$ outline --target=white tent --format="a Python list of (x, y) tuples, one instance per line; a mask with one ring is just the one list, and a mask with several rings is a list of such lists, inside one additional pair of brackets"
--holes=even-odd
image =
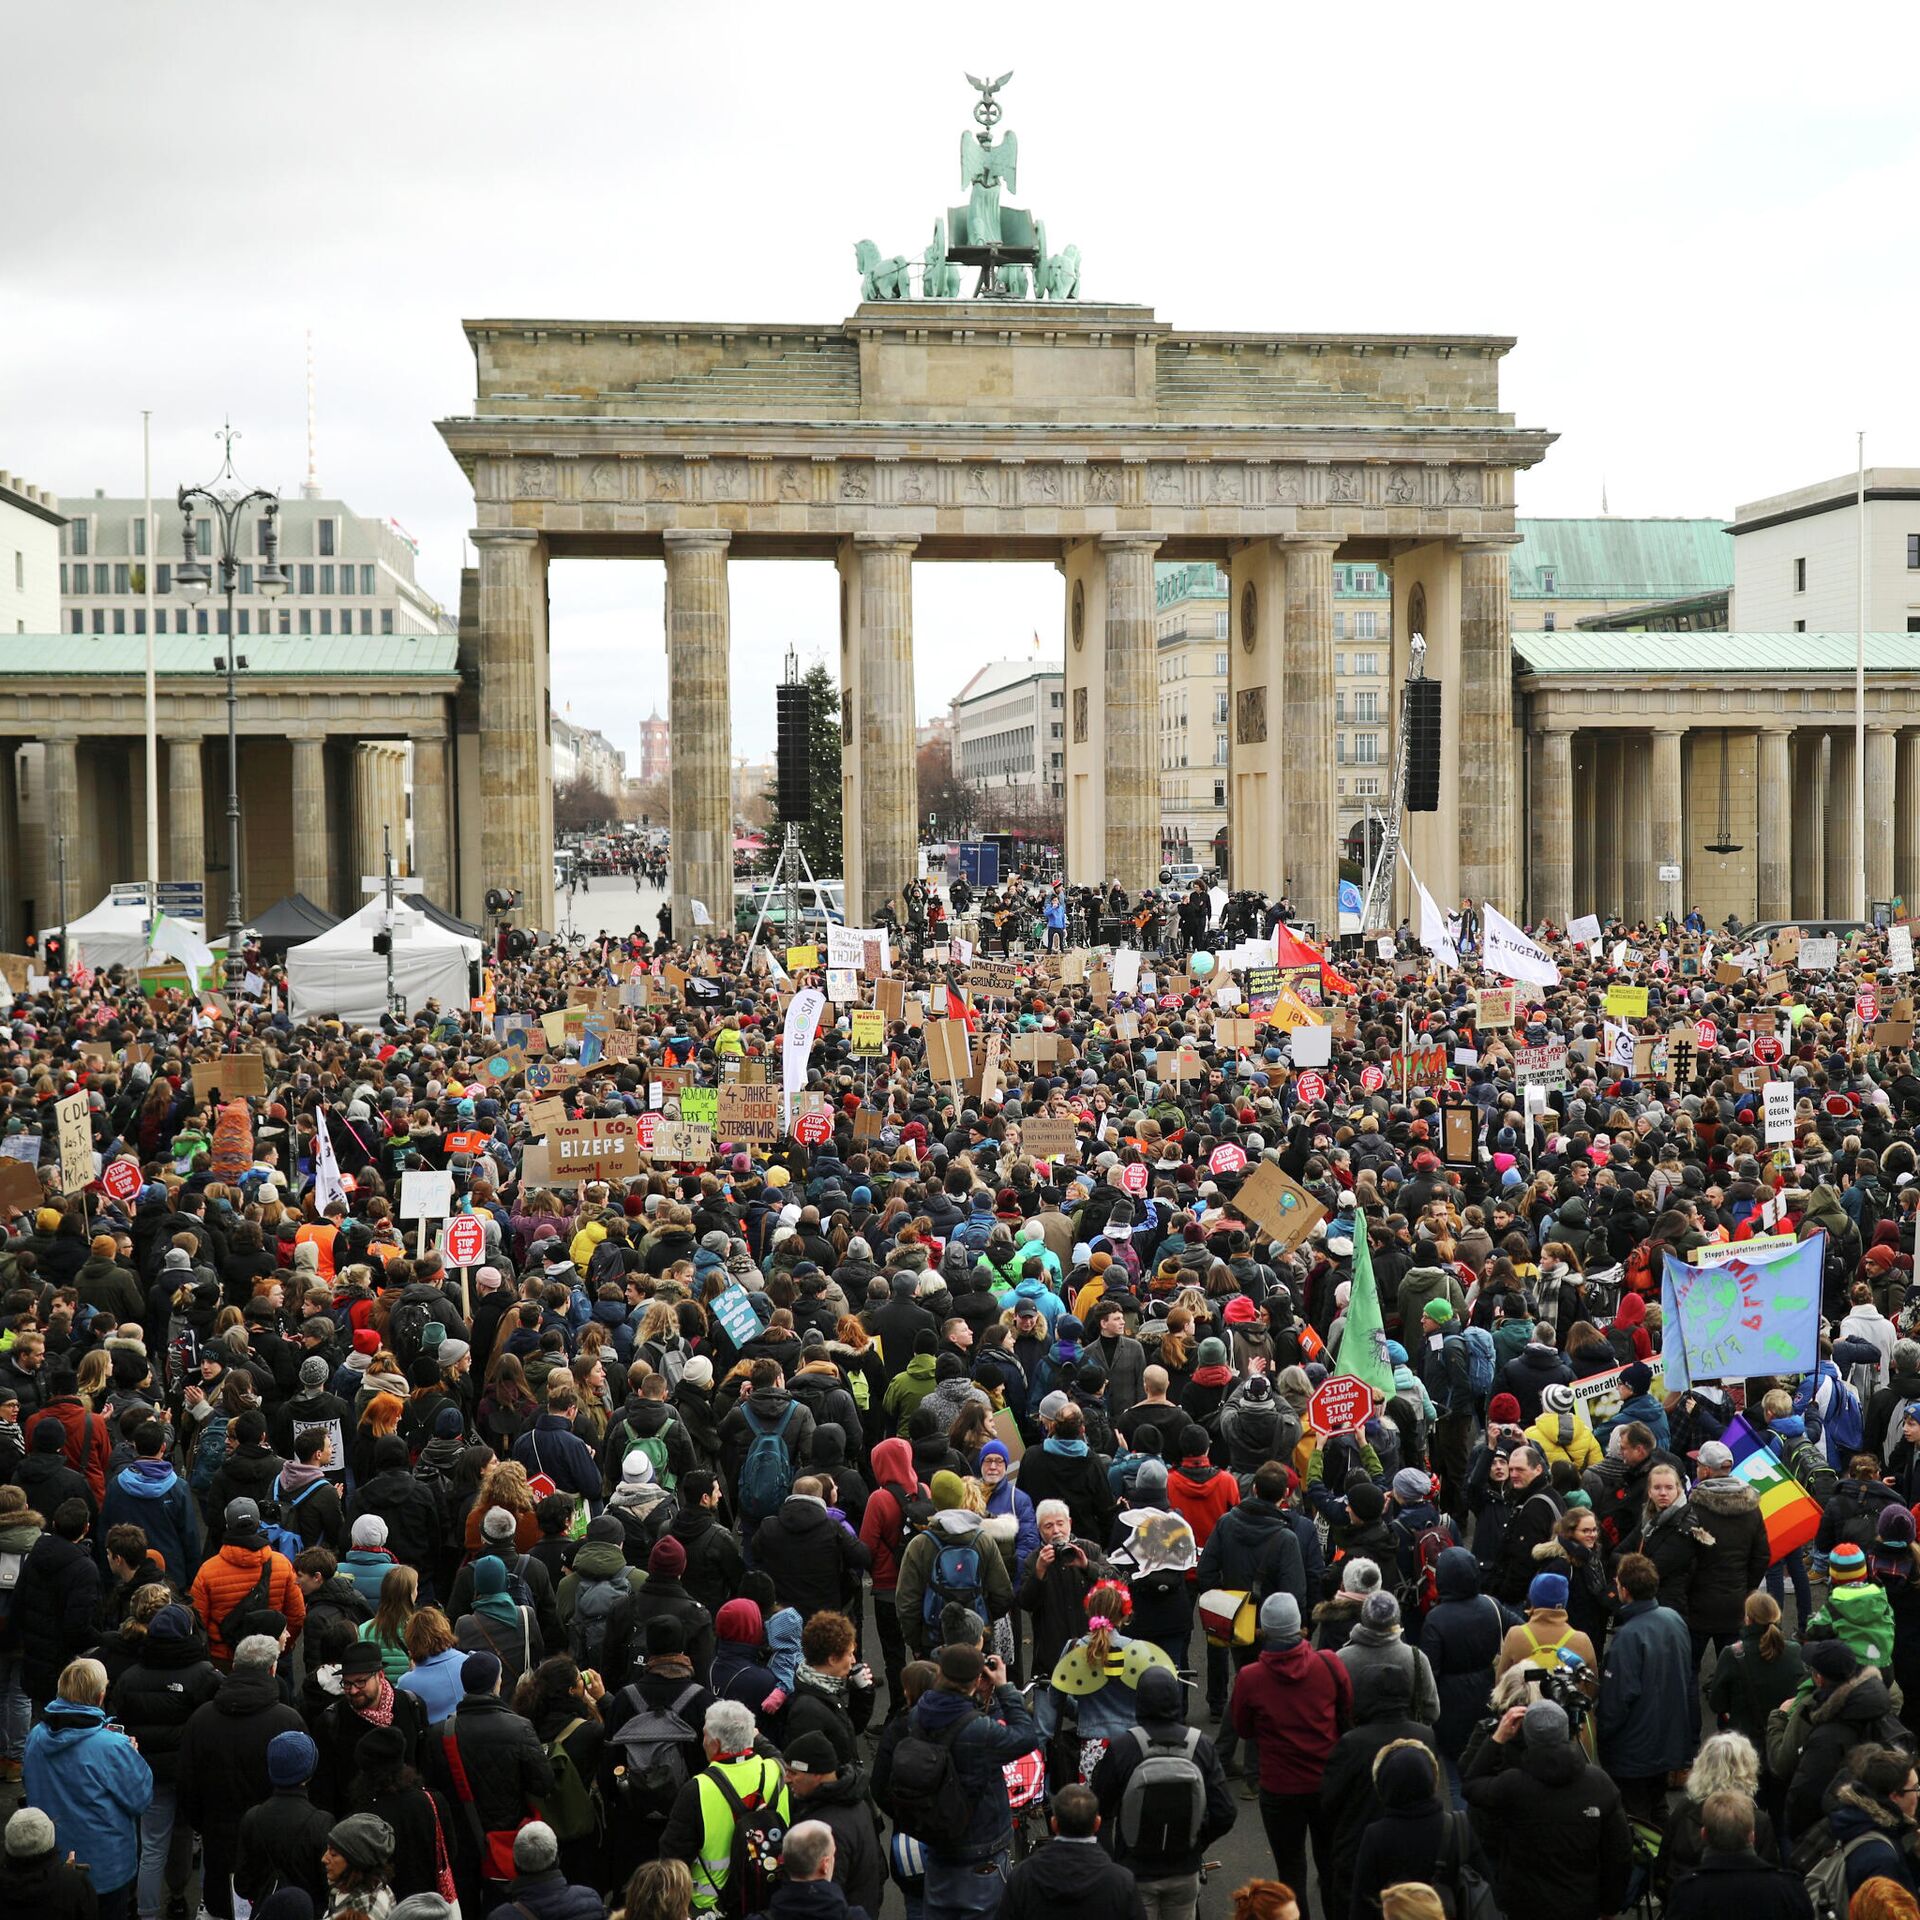
[[(147, 951), (146, 934), (147, 908), (141, 903), (115, 903), (110, 896), (85, 915), (71, 920), (67, 928), (70, 950), (69, 965), (85, 965), (99, 971), (118, 965), (136, 969), (145, 963)], [(205, 932), (199, 920), (178, 923), (189, 929), (198, 940)], [(60, 932), (57, 925), (42, 931), (43, 946), (47, 934)]]
[[(373, 1025), (387, 1012), (387, 959), (373, 951), (373, 940), (385, 919), (385, 901), (377, 896), (336, 926), (288, 950), (287, 970), (293, 1019), (334, 1017), (350, 1024)], [(465, 1010), (469, 995), (468, 965), (481, 956), (481, 944), (440, 927), (396, 902), (393, 947), (394, 985), (412, 1013), (431, 999), (457, 1012)]]

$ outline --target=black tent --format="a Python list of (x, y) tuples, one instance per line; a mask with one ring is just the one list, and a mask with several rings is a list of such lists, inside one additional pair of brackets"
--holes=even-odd
[(296, 892), (281, 899), (256, 918), (253, 925), (263, 949), (279, 952), (313, 938), (338, 924), (338, 918), (315, 904), (302, 893)]
[(405, 904), (424, 915), (429, 921), (442, 929), (470, 939), (486, 942), (486, 935), (483, 929), (465, 922), (435, 905), (423, 894), (413, 893), (404, 896)]

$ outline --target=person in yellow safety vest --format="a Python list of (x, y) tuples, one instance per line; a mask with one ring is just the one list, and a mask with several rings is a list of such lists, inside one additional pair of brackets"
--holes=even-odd
[(737, 1025), (729, 1019), (716, 1034), (714, 1045), (715, 1057), (744, 1056), (745, 1052), (744, 1038)]
[(761, 1839), (773, 1852), (767, 1863), (769, 1873), (777, 1862), (778, 1846), (791, 1813), (781, 1763), (777, 1755), (764, 1758), (755, 1752), (756, 1724), (751, 1710), (739, 1701), (721, 1700), (708, 1707), (703, 1724), (703, 1748), (710, 1764), (680, 1788), (661, 1837), (659, 1855), (687, 1862), (694, 1887), (692, 1910), (697, 1916), (756, 1910), (727, 1899), (737, 1817), (734, 1801), (744, 1810), (770, 1809), (777, 1818), (777, 1829), (769, 1822)]

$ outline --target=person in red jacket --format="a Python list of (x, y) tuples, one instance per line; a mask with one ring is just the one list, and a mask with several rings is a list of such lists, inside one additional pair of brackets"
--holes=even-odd
[[(1210, 1458), (1210, 1438), (1205, 1428), (1196, 1422), (1189, 1424), (1180, 1435), (1180, 1462), (1167, 1472), (1167, 1504), (1189, 1523), (1197, 1553), (1202, 1551), (1222, 1515), (1240, 1501), (1237, 1476), (1214, 1465)], [(1222, 1714), (1229, 1689), (1229, 1659), (1226, 1647), (1207, 1643), (1207, 1691), (1209, 1710), (1217, 1718)], [(1196, 1587), (1196, 1575), (1188, 1573), (1189, 1588)]]
[(1235, 1677), (1230, 1710), (1235, 1731), (1258, 1751), (1260, 1811), (1280, 1878), (1293, 1888), (1307, 1885), (1306, 1842), (1311, 1835), (1316, 1868), (1324, 1884), (1330, 1864), (1331, 1826), (1319, 1800), (1323, 1776), (1335, 1744), (1352, 1716), (1352, 1679), (1337, 1655), (1309, 1647), (1302, 1638), (1300, 1609), (1291, 1592), (1269, 1595), (1259, 1613), (1262, 1654)]
[(910, 1441), (888, 1437), (872, 1449), (873, 1486), (860, 1522), (859, 1537), (872, 1556), (870, 1575), (874, 1598), (874, 1607), (888, 1689), (890, 1713), (902, 1705), (901, 1671), (906, 1659), (905, 1645), (894, 1601), (906, 1528), (903, 1499), (920, 1491)]
[(36, 1423), (47, 1416), (59, 1420), (64, 1430), (63, 1454), (68, 1466), (86, 1477), (96, 1510), (105, 1497), (105, 1471), (114, 1446), (105, 1416), (89, 1412), (78, 1396), (77, 1375), (71, 1367), (63, 1366), (51, 1370), (47, 1383), (48, 1397), (34, 1417)]

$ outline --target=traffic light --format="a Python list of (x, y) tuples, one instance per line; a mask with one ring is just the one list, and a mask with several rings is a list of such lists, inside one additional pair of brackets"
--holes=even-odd
[(57, 932), (46, 936), (44, 947), (45, 971), (51, 976), (58, 976), (66, 971), (66, 939)]

